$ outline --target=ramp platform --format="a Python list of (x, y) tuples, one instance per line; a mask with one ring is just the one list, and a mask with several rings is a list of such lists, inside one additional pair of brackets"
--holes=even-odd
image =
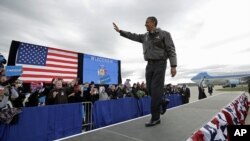
[(209, 121), (223, 108), (228, 104), (237, 98), (241, 93), (234, 92), (229, 94), (228, 92), (217, 95), (201, 100), (191, 103), (170, 109), (161, 117), (161, 124), (151, 127), (145, 127), (145, 122), (150, 121), (150, 115), (149, 115), (121, 123), (102, 128), (87, 132), (60, 139), (60, 141), (156, 141), (186, 141), (192, 134), (194, 132), (199, 129), (205, 124)]

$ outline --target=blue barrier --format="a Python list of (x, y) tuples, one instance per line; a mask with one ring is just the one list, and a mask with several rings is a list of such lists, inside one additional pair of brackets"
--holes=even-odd
[(125, 98), (123, 99), (112, 100), (106, 101), (96, 101), (93, 106), (93, 111), (94, 127), (97, 128), (112, 124), (126, 120), (138, 117), (140, 112), (139, 111), (137, 99), (133, 98)]
[[(20, 114), (18, 123), (13, 125), (0, 124), (0, 141), (28, 141), (32, 140), (39, 141), (48, 141), (64, 137), (75, 134), (80, 133), (82, 128), (82, 103), (76, 103), (74, 104), (65, 104), (37, 107), (23, 108), (21, 114)], [(105, 126), (134, 118), (145, 115), (150, 114), (151, 97), (144, 97), (138, 100), (132, 97), (128, 98), (114, 100), (102, 101), (96, 101), (93, 106), (93, 119), (94, 127), (97, 128)], [(168, 108), (174, 107), (180, 105), (181, 105), (181, 96), (177, 95), (170, 95), (166, 97), (171, 100), (170, 101)]]
[[(98, 128), (123, 121), (135, 118), (141, 116), (145, 115), (150, 114), (150, 111), (151, 97), (144, 97), (138, 100), (134, 98), (130, 97), (132, 98), (119, 99), (115, 100), (103, 101), (99, 101), (95, 102), (93, 109), (94, 127), (94, 128)], [(175, 95), (170, 95), (166, 96), (166, 98), (170, 99), (170, 104), (169, 102), (168, 108), (171, 108), (182, 104), (181, 96), (177, 94), (173, 94)]]
[(17, 124), (12, 125), (0, 124), (0, 141), (33, 141), (31, 140), (40, 141), (48, 141), (68, 136), (74, 134), (81, 133), (82, 125), (82, 114), (81, 116), (82, 105), (80, 102), (75, 104), (66, 104), (49, 106), (39, 107), (22, 108), (22, 113), (19, 115), (19, 119)]
[(170, 101), (170, 102), (167, 107), (168, 108), (170, 108), (178, 106), (182, 104), (182, 96), (178, 94), (171, 94), (164, 97), (168, 98)]

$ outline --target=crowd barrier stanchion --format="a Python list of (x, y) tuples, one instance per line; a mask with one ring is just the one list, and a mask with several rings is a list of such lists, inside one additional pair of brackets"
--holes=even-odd
[(90, 102), (82, 102), (83, 109), (82, 107), (83, 113), (83, 122), (82, 126), (85, 131), (92, 130), (93, 126), (93, 121), (92, 114), (93, 108), (92, 110), (93, 105), (92, 102), (88, 101)]

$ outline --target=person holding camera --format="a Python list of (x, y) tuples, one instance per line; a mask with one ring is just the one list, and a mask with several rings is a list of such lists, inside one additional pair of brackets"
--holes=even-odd
[(6, 92), (6, 88), (0, 85), (0, 109), (3, 109), (7, 108), (7, 104), (9, 99), (9, 93)]
[(9, 104), (9, 99), (10, 95), (9, 90), (9, 86), (4, 86), (0, 85), (0, 123), (10, 124), (11, 123), (15, 123), (18, 114), (21, 113), (21, 110), (17, 108), (10, 107)]

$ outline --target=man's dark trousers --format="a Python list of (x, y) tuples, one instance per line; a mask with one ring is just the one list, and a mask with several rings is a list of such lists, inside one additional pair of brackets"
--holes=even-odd
[(151, 113), (152, 117), (151, 120), (154, 121), (160, 119), (160, 109), (162, 98), (162, 96), (164, 92), (164, 85), (166, 66), (166, 60), (156, 60), (152, 61), (148, 61), (148, 63), (146, 67), (146, 83), (147, 89), (149, 93), (151, 96)]

